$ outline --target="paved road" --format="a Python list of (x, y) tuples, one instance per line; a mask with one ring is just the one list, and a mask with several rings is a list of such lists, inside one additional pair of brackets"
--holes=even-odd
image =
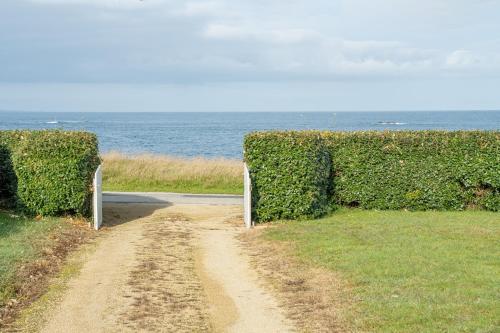
[(204, 194), (186, 194), (162, 192), (103, 192), (103, 203), (161, 203), (184, 204), (199, 204), (222, 205), (243, 205), (243, 196), (237, 195)]

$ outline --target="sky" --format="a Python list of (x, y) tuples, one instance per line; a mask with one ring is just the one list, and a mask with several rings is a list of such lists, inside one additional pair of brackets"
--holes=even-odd
[(358, 111), (384, 110), (500, 110), (500, 0), (206, 0), (0, 0), (0, 110), (51, 111)]

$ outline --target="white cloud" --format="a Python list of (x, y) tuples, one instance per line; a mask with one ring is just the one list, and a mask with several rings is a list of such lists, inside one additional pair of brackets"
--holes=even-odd
[(210, 24), (204, 29), (203, 35), (208, 38), (219, 39), (241, 39), (251, 37), (253, 36), (253, 34), (240, 27), (236, 26), (231, 26), (223, 24), (219, 24), (215, 23), (216, 24)]
[(249, 39), (259, 42), (265, 42), (283, 44), (294, 44), (304, 42), (308, 40), (317, 39), (321, 38), (321, 35), (315, 31), (304, 29), (270, 29), (268, 30), (234, 25), (216, 24), (208, 24), (202, 34), (204, 37), (214, 39), (239, 40)]
[(456, 50), (451, 53), (447, 56), (445, 61), (445, 65), (450, 68), (464, 67), (468, 67), (480, 64), (479, 57), (475, 56), (473, 52), (466, 50)]
[[(23, 0), (33, 3), (57, 6), (64, 18), (76, 22), (73, 31), (53, 17), (53, 24), (59, 27), (61, 45), (71, 45), (80, 50), (71, 58), (64, 54), (65, 47), (54, 47), (50, 40), (39, 53), (53, 55), (50, 59), (38, 61), (31, 72), (38, 73), (39, 69), (62, 64), (69, 64), (63, 71), (48, 71), (76, 77), (127, 77), (142, 76), (144, 81), (153, 76), (159, 81), (163, 78), (182, 80), (183, 74), (191, 80), (203, 76), (207, 78), (229, 77), (241, 82), (251, 77), (263, 80), (302, 79), (335, 79), (339, 77), (424, 76), (432, 77), (445, 76), (450, 72), (470, 75), (471, 71), (498, 71), (500, 67), (498, 39), (492, 32), (500, 27), (498, 14), (492, 1), (482, 1), (472, 4), (464, 0), (389, 0), (385, 1), (361, 0), (316, 0), (306, 1), (252, 0)], [(16, 67), (12, 64), (4, 66), (13, 74)], [(50, 30), (45, 36), (57, 38)], [(205, 74), (195, 76), (195, 69)]]
[[(486, 0), (252, 0), (0, 0), (0, 102), (3, 108), (61, 110), (76, 108), (100, 110), (110, 106), (116, 110), (232, 110), (339, 109), (498, 108), (500, 99), (497, 93), (500, 76), (500, 1)], [(46, 91), (36, 85), (28, 89), (24, 84), (70, 83), (67, 91), (58, 86)], [(5, 84), (22, 84), (19, 88), (6, 89)], [(73, 88), (73, 83), (82, 84), (88, 88)]]
[(220, 15), (223, 10), (223, 6), (220, 2), (212, 1), (206, 2), (189, 2), (179, 9), (176, 13), (187, 16), (215, 16)]
[(479, 75), (491, 75), (500, 72), (500, 53), (484, 52), (476, 52), (469, 50), (462, 49), (460, 50), (455, 50), (447, 55), (444, 60), (443, 69), (456, 73), (465, 73)]
[(56, 5), (89, 5), (99, 7), (109, 8), (114, 9), (133, 9), (148, 8), (158, 6), (165, 4), (169, 2), (168, 0), (28, 0), (35, 3), (43, 4)]
[[(299, 74), (303, 76), (354, 75), (386, 75), (417, 74), (428, 71), (434, 66), (439, 66), (440, 56), (439, 52), (432, 50), (409, 47), (402, 43), (393, 41), (359, 40), (345, 40), (323, 35), (317, 31), (304, 29), (271, 29), (267, 30), (263, 27), (258, 27), (251, 28), (242, 26), (218, 24), (209, 24), (203, 32), (205, 38), (241, 43), (250, 43), (258, 56), (258, 64), (261, 69), (266, 70)], [(231, 53), (226, 56), (231, 58)]]

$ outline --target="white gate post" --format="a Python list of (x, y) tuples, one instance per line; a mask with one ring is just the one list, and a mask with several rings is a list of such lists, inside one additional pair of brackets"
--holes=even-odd
[(101, 165), (97, 169), (94, 176), (93, 185), (93, 219), (95, 231), (99, 229), (102, 223), (102, 170)]
[(244, 221), (246, 228), (251, 228), (253, 224), (252, 223), (252, 219), (251, 212), (252, 208), (251, 201), (251, 181), (249, 171), (246, 163), (244, 163)]

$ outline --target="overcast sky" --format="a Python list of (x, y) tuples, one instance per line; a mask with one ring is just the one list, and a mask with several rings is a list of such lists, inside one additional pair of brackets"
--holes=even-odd
[(0, 110), (85, 111), (299, 111), (500, 109), (500, 0), (211, 0), (205, 1), (155, 0), (0, 0)]

